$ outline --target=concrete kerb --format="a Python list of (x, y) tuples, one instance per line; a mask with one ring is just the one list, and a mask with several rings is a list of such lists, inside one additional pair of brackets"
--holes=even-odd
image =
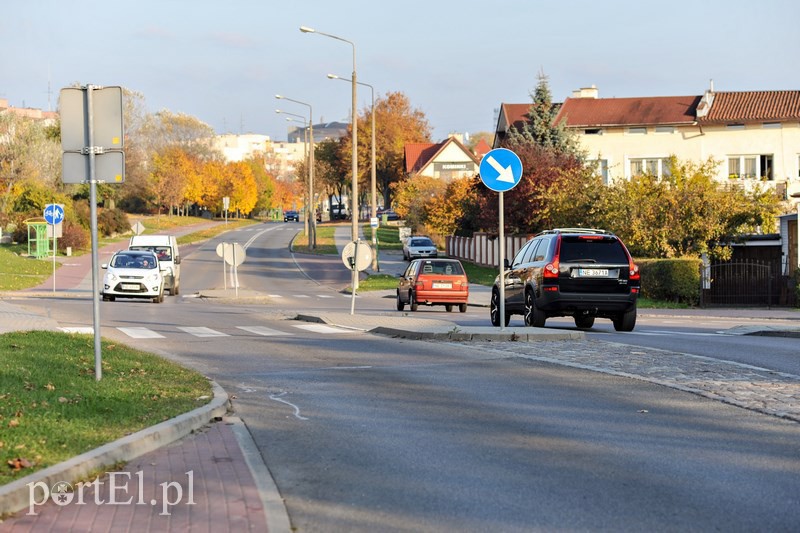
[(19, 479), (0, 487), (0, 514), (15, 513), (30, 506), (30, 483), (43, 482), (49, 487), (60, 481), (72, 483), (86, 477), (92, 473), (120, 462), (126, 462), (178, 440), (214, 419), (223, 417), (229, 410), (229, 396), (217, 383), (211, 381), (214, 397), (208, 404), (151, 427), (142, 430), (65, 461)]
[(299, 314), (294, 317), (295, 320), (332, 325), (386, 336), (416, 340), (465, 341), (512, 341), (527, 342), (547, 340), (585, 340), (585, 333), (581, 331), (567, 331), (543, 328), (523, 327), (509, 327), (502, 329), (489, 326), (460, 326), (452, 322), (441, 320), (379, 315), (366, 316), (362, 315), (347, 315), (340, 313), (323, 315), (307, 314)]

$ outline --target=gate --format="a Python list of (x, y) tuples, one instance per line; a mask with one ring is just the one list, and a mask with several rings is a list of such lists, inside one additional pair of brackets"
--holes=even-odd
[(730, 262), (712, 264), (702, 269), (701, 280), (702, 285), (701, 298), (701, 306), (746, 306), (771, 307), (779, 303), (781, 292), (781, 284), (780, 267), (769, 262), (749, 261), (734, 261)]

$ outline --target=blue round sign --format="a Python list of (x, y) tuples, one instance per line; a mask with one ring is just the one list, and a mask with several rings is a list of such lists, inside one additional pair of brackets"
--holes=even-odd
[(492, 150), (485, 154), (480, 163), (479, 171), (482, 182), (490, 189), (497, 192), (503, 192), (511, 189), (518, 184), (522, 176), (522, 164), (520, 159), (513, 151), (503, 148), (499, 148)]
[(58, 224), (62, 222), (64, 218), (64, 211), (63, 207), (59, 204), (46, 204), (44, 211), (44, 217), (47, 223), (53, 225)]

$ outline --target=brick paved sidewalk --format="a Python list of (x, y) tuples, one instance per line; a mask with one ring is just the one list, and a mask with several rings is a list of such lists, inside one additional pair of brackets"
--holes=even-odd
[[(41, 505), (31, 507), (0, 523), (0, 531), (12, 533), (73, 531), (100, 532), (123, 531), (288, 531), (288, 518), (268, 502), (276, 496), (261, 490), (262, 475), (251, 471), (237, 436), (237, 427), (247, 431), (239, 419), (226, 419), (207, 425), (179, 441), (138, 457), (113, 473), (114, 495), (111, 494), (112, 481), (107, 474), (97, 482), (82, 486), (83, 504), (77, 504), (80, 488), (76, 486), (71, 502), (60, 505), (51, 500)], [(45, 488), (38, 487), (33, 500), (38, 503), (45, 501)], [(265, 500), (270, 508), (269, 519), (265, 510)], [(117, 505), (108, 503), (113, 499)]]

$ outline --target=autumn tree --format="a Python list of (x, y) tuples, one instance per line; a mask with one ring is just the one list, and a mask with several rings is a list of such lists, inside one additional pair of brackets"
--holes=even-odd
[(730, 248), (726, 245), (742, 234), (773, 230), (780, 204), (773, 190), (757, 188), (750, 192), (732, 185), (720, 183), (714, 179), (718, 163), (710, 159), (700, 164), (686, 161), (679, 161), (672, 157), (669, 164), (669, 173), (661, 177), (645, 174), (616, 182), (608, 189), (606, 205), (605, 224), (623, 238), (633, 254), (645, 257), (663, 257), (698, 256), (704, 252), (723, 258), (730, 254)]
[(244, 162), (232, 162), (226, 164), (226, 171), (223, 176), (225, 181), (219, 186), (224, 196), (230, 197), (230, 210), (238, 214), (248, 214), (255, 208), (258, 199), (257, 192), (257, 184), (250, 165)]
[(393, 185), (394, 207), (397, 212), (414, 232), (427, 221), (428, 213), (432, 207), (444, 194), (446, 185), (443, 181), (432, 177), (421, 175), (415, 175)]
[(249, 166), (255, 180), (256, 186), (257, 201), (254, 207), (254, 211), (267, 211), (275, 207), (274, 201), (275, 197), (276, 181), (274, 176), (267, 171), (268, 164), (266, 155), (262, 153), (258, 153), (244, 161)]
[(0, 113), (0, 214), (7, 214), (13, 210), (16, 199), (30, 186), (53, 192), (61, 190), (61, 152), (60, 141), (53, 131), (53, 127), (44, 122), (22, 117), (10, 112)]
[[(383, 199), (383, 206), (392, 205), (393, 184), (405, 179), (404, 156), (404, 148), (407, 143), (430, 142), (430, 127), (424, 114), (421, 110), (413, 108), (407, 96), (400, 92), (389, 92), (383, 97), (378, 97), (375, 102), (376, 156), (376, 186)], [(371, 183), (372, 110), (370, 106), (359, 116), (358, 127), (359, 187), (362, 192), (371, 190), (367, 185)], [(351, 139), (345, 139), (339, 148), (343, 151), (339, 157), (349, 164), (351, 160)]]
[(455, 235), (466, 226), (470, 231), (460, 233), (466, 236), (471, 236), (476, 227), (475, 221), (477, 216), (477, 185), (481, 181), (476, 177), (471, 178), (465, 177), (450, 181), (442, 191), (427, 206), (426, 212), (425, 225), (438, 235), (447, 236)]

